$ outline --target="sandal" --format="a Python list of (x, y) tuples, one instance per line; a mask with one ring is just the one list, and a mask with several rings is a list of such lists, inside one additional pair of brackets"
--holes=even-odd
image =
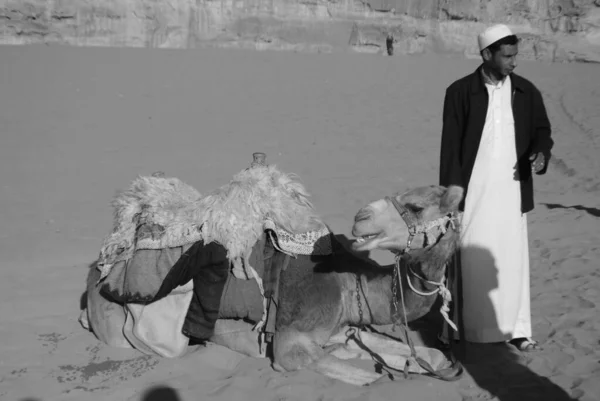
[(516, 339), (509, 340), (508, 343), (516, 347), (519, 351), (524, 352), (533, 352), (541, 350), (539, 344), (534, 340), (530, 338), (514, 338)]

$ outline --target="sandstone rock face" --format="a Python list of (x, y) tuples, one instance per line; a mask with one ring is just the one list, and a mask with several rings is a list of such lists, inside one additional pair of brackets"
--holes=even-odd
[(350, 48), (355, 50), (384, 53), (386, 36), (394, 35), (396, 53), (457, 52), (470, 57), (478, 56), (475, 34), (491, 23), (505, 23), (523, 38), (521, 49), (523, 58), (553, 61), (600, 62), (600, 0), (94, 0), (0, 0), (0, 44), (61, 43), (84, 46), (119, 46), (173, 48), (192, 48), (205, 46), (242, 47), (261, 49), (288, 49), (300, 51), (331, 51)]

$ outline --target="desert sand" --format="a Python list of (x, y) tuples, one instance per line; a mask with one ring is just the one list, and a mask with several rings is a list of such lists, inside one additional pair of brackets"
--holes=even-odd
[[(195, 51), (86, 48), (34, 45), (27, 47), (0, 47), (0, 309), (0, 399), (8, 401), (99, 400), (227, 401), (324, 400), (405, 400), (416, 401), (487, 400), (600, 400), (600, 68), (596, 65), (522, 62), (517, 71), (534, 82), (544, 94), (557, 146), (547, 175), (536, 178), (536, 209), (529, 215), (534, 333), (544, 350), (524, 355), (503, 346), (468, 346), (460, 351), (467, 371), (461, 381), (448, 383), (421, 376), (358, 389), (306, 371), (282, 374), (272, 371), (268, 360), (248, 358), (219, 346), (202, 347), (182, 359), (168, 360), (104, 346), (78, 324), (88, 266), (97, 258), (102, 239), (111, 228), (110, 198), (136, 176), (160, 170), (178, 177), (204, 193), (229, 181), (233, 174), (249, 165), (253, 151), (266, 151), (268, 162), (299, 175), (312, 194), (316, 208), (337, 234), (349, 236), (355, 212), (369, 201), (411, 187), (436, 183), (443, 95), (446, 85), (476, 68), (478, 61), (436, 55), (383, 57), (365, 54), (305, 54), (207, 49)], [(392, 263), (392, 255), (382, 252), (369, 255), (379, 263)]]

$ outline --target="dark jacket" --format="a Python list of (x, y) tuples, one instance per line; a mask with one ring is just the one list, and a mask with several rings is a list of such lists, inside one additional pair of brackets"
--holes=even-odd
[[(484, 127), (488, 105), (488, 93), (483, 80), (480, 66), (475, 72), (453, 83), (447, 88), (444, 101), (439, 183), (444, 186), (459, 185), (465, 189), (465, 198), (468, 191), (468, 187)], [(518, 176), (521, 184), (522, 212), (526, 213), (534, 208), (533, 192), (533, 180), (529, 158), (532, 153), (542, 152), (546, 159), (546, 166), (537, 174), (542, 174), (546, 172), (552, 149), (551, 128), (540, 91), (531, 82), (513, 73), (510, 77), (512, 86), (512, 107), (515, 124), (515, 134), (518, 170)], [(460, 210), (464, 210), (464, 199), (460, 206)]]

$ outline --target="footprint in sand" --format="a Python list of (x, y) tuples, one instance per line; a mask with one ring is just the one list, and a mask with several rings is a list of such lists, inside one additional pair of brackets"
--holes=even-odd
[(42, 347), (46, 347), (49, 348), (49, 352), (50, 354), (54, 353), (57, 349), (60, 342), (65, 340), (68, 338), (62, 334), (56, 333), (48, 333), (44, 334), (38, 334), (38, 341), (42, 342)]
[(78, 384), (72, 389), (84, 389), (87, 391), (93, 391), (103, 388), (103, 383), (110, 382), (111, 386), (118, 382), (126, 381), (130, 379), (139, 377), (151, 370), (159, 363), (158, 359), (148, 356), (141, 356), (136, 358), (120, 361), (115, 361), (109, 360), (101, 362), (91, 362), (86, 365), (62, 365), (58, 366), (58, 372), (54, 372), (53, 376), (59, 383), (64, 384), (69, 383)]
[(600, 373), (600, 357), (593, 355), (588, 355), (581, 357), (577, 358), (563, 369), (563, 372), (570, 377), (579, 378), (598, 377), (597, 373)]
[(581, 384), (576, 388), (582, 392), (581, 400), (596, 400), (600, 399), (600, 375), (595, 375), (594, 377), (590, 377), (583, 380)]

